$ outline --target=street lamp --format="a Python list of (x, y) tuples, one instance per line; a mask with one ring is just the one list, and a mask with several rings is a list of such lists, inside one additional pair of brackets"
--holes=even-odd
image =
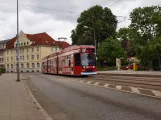
[(61, 45), (60, 44), (60, 49), (67, 38), (65, 37), (59, 37), (58, 40), (61, 41), (59, 40), (63, 39), (63, 41)]
[(94, 33), (93, 34), (95, 46), (95, 53), (97, 59), (97, 46), (95, 33), (95, 29), (87, 26), (83, 26), (85, 27), (83, 28), (92, 29)]
[(19, 63), (19, 13), (18, 0), (17, 1), (17, 80), (15, 81), (19, 82), (20, 80), (20, 76)]

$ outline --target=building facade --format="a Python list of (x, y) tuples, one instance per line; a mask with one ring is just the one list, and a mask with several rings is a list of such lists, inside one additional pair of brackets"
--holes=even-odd
[[(55, 40), (46, 33), (32, 34), (25, 34), (22, 30), (19, 35), (19, 44), (20, 48), (19, 57), (20, 62), (19, 64), (20, 68), (20, 72), (40, 72), (41, 70), (41, 59), (46, 56), (54, 52), (56, 52), (63, 48), (70, 46), (67, 42), (63, 42), (61, 45), (62, 42), (58, 41)], [(16, 37), (7, 42), (6, 44), (5, 55), (5, 64), (6, 72), (16, 72), (17, 70), (17, 39)]]
[(5, 54), (6, 42), (9, 40), (2, 40), (4, 41), (0, 41), (0, 68), (5, 68)]

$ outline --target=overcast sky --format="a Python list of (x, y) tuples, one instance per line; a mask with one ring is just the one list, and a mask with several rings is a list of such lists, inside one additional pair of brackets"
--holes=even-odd
[[(37, 33), (46, 32), (50, 35), (56, 40), (60, 37), (66, 37), (68, 38), (67, 42), (71, 43), (70, 37), (71, 33), (71, 30), (75, 28), (77, 24), (77, 19), (82, 11), (94, 5), (101, 5), (104, 7), (110, 7), (113, 13), (117, 16), (124, 16), (127, 18), (118, 17), (118, 21), (123, 21), (118, 24), (118, 29), (122, 27), (127, 27), (130, 23), (131, 22), (127, 19), (129, 18), (129, 14), (134, 8), (139, 7), (155, 5), (161, 5), (161, 0), (121, 0), (117, 2), (119, 0), (19, 0), (20, 7), (19, 5), (20, 28), (19, 29), (29, 34), (33, 34)], [(18, 0), (0, 0), (0, 40), (9, 39), (15, 36), (16, 34), (16, 1)], [(55, 10), (46, 9), (44, 8), (50, 8)], [(113, 3), (117, 3), (112, 6), (111, 6)], [(43, 7), (44, 9), (40, 8), (37, 7), (39, 7)], [(34, 6), (38, 6), (36, 7), (32, 7)]]

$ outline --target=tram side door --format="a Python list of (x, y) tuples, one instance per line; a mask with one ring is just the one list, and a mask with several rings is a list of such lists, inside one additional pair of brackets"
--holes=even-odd
[(74, 75), (81, 75), (82, 66), (81, 65), (81, 60), (80, 53), (75, 53), (74, 56), (74, 65), (73, 69), (74, 71)]

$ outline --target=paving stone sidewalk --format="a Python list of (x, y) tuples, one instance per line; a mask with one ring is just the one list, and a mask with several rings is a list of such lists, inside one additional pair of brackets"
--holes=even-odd
[(25, 81), (23, 80), (20, 82), (15, 82), (16, 80), (16, 74), (4, 74), (0, 76), (0, 120), (45, 120), (44, 116), (41, 113), (36, 107), (28, 93), (25, 86)]

